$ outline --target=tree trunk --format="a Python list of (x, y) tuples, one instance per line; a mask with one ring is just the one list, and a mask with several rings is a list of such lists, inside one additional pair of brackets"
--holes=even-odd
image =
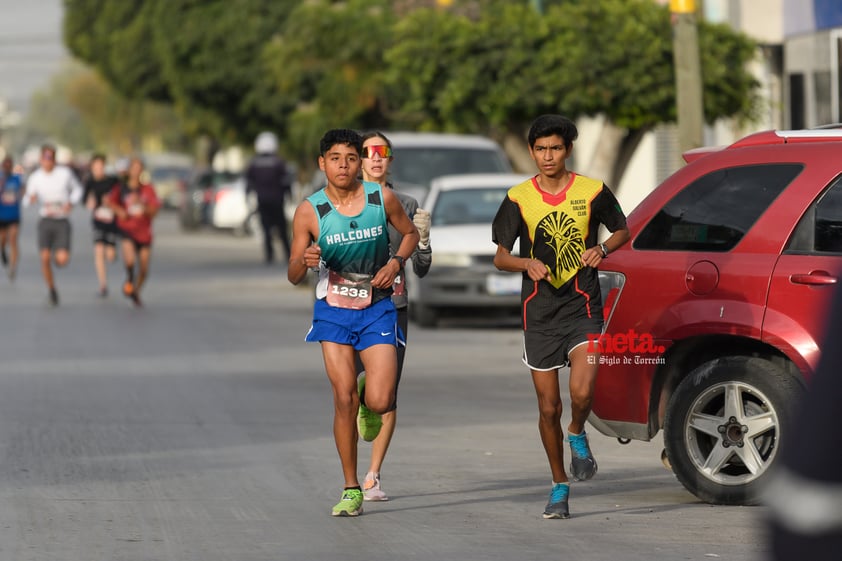
[(645, 135), (652, 129), (647, 128), (637, 129), (624, 129), (607, 120), (603, 122), (598, 141), (586, 173), (590, 176), (604, 181), (611, 189), (615, 196), (619, 196), (620, 184), (631, 160)]
[(590, 161), (586, 168), (586, 174), (594, 178), (602, 180), (613, 189), (617, 186), (619, 178), (614, 176), (618, 156), (627, 131), (604, 119), (598, 140)]
[(524, 140), (523, 136), (510, 132), (505, 132), (502, 142), (503, 148), (510, 160), (516, 173), (535, 173), (535, 163), (532, 159), (529, 153), (527, 144)]

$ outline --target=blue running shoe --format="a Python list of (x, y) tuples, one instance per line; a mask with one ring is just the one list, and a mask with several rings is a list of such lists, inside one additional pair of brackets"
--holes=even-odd
[(570, 469), (575, 481), (584, 481), (592, 478), (597, 472), (598, 467), (595, 459), (590, 450), (587, 436), (584, 430), (580, 435), (568, 434), (568, 440), (570, 444), (571, 452), (571, 460)]
[(569, 483), (557, 483), (552, 486), (547, 505), (543, 514), (543, 518), (548, 519), (566, 519), (570, 517), (568, 504), (569, 494)]

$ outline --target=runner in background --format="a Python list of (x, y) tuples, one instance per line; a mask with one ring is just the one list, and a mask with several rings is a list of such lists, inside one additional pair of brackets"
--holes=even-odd
[(130, 298), (136, 307), (142, 307), (140, 295), (149, 273), (153, 236), (152, 223), (160, 208), (160, 203), (152, 185), (140, 182), (145, 167), (141, 159), (133, 158), (130, 162), (126, 182), (114, 187), (108, 197), (107, 203), (116, 215), (116, 224), (122, 238), (121, 247), (126, 273), (126, 279), (123, 286), (123, 292), (126, 297)]
[(94, 261), (97, 278), (99, 284), (98, 295), (103, 298), (108, 296), (107, 274), (106, 263), (114, 262), (116, 258), (116, 247), (118, 236), (114, 213), (108, 205), (104, 204), (104, 200), (118, 182), (117, 178), (105, 174), (105, 156), (101, 154), (95, 154), (90, 161), (90, 175), (85, 183), (83, 200), (92, 214), (92, 222), (94, 249)]
[(11, 282), (15, 280), (19, 256), (18, 242), (20, 218), (20, 208), (23, 195), (23, 182), (21, 176), (14, 171), (13, 159), (7, 155), (3, 160), (0, 170), (0, 260), (3, 266), (7, 268), (7, 274)]
[(41, 152), (40, 168), (29, 176), (26, 186), (25, 205), (39, 203), (38, 244), (42, 275), (48, 288), (48, 304), (54, 307), (59, 305), (59, 299), (52, 268), (53, 263), (60, 268), (64, 267), (69, 263), (72, 231), (69, 218), (73, 205), (79, 203), (83, 194), (83, 189), (70, 167), (56, 164), (56, 148), (51, 145), (43, 145)]
[[(372, 442), (370, 465), (363, 482), (364, 499), (368, 501), (386, 501), (388, 497), (381, 487), (381, 468), (386, 456), (396, 425), (397, 392), (401, 379), (408, 338), (408, 305), (406, 268), (402, 266), (395, 279), (392, 301), (398, 312), (398, 324), (403, 332), (405, 344), (397, 347), (398, 362), (395, 395), (395, 401), (390, 409), (381, 416), (373, 413), (361, 402), (358, 423), (359, 433), (364, 440)], [(429, 270), (432, 258), (429, 233), (430, 229), (430, 212), (420, 208), (414, 197), (393, 189), (393, 185), (388, 180), (389, 168), (393, 158), (391, 142), (381, 132), (371, 132), (363, 135), (362, 171), (364, 180), (377, 183), (393, 192), (400, 202), (404, 210), (413, 221), (419, 233), (420, 240), (411, 256), (414, 273), (419, 277), (425, 276)], [(390, 225), (388, 229), (391, 250), (395, 251), (401, 244), (402, 235)], [(357, 367), (363, 379), (362, 365), (357, 355)], [(360, 386), (364, 387), (364, 380), (360, 380)]]

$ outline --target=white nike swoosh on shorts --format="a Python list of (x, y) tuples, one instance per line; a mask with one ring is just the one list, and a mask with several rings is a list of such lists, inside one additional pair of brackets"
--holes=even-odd
[(391, 332), (381, 332), (380, 335), (382, 336), (386, 336), (391, 335)]

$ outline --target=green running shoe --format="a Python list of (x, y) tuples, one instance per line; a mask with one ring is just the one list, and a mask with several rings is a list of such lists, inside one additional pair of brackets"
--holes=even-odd
[(332, 516), (357, 516), (363, 513), (363, 494), (361, 490), (357, 488), (358, 489), (344, 489), (340, 502), (332, 508)]
[(378, 435), (382, 427), (382, 416), (372, 411), (364, 405), (365, 371), (359, 376), (358, 385), (358, 390), (360, 397), (360, 405), (357, 418), (358, 432), (362, 439), (367, 442), (373, 441)]

